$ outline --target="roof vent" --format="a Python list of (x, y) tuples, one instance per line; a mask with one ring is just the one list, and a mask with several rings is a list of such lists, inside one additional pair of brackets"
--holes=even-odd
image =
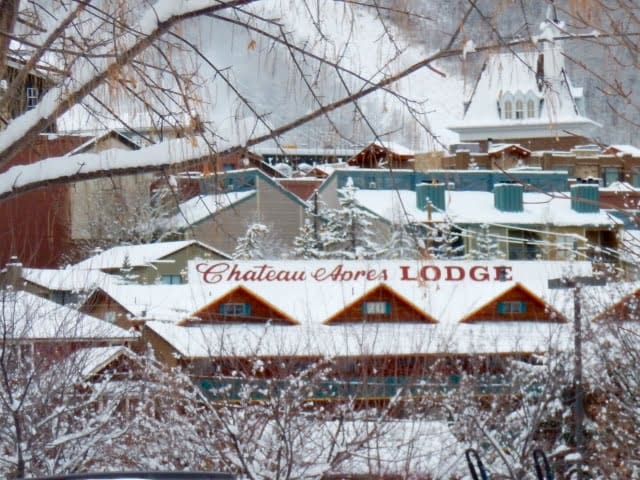
[(598, 184), (588, 183), (579, 183), (571, 186), (571, 208), (578, 213), (595, 213), (599, 212), (599, 205), (600, 201), (599, 188)]
[(523, 211), (523, 186), (518, 183), (500, 183), (494, 185), (494, 206), (499, 210), (505, 212), (519, 212)]
[(417, 208), (424, 211), (427, 205), (427, 201), (430, 201), (436, 209), (443, 211), (445, 210), (445, 183), (428, 183), (424, 182), (416, 185), (416, 203)]

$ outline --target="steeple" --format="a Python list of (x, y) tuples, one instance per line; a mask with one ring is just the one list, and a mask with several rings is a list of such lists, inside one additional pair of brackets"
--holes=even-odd
[[(565, 139), (563, 148), (591, 142), (584, 141), (598, 125), (582, 114), (582, 89), (572, 85), (566, 71), (562, 42), (555, 39), (564, 33), (564, 26), (558, 19), (556, 6), (551, 2), (538, 35), (532, 39), (536, 48), (523, 46), (519, 51), (510, 50), (492, 54), (488, 57), (465, 107), (463, 119), (449, 128), (460, 135), (460, 142), (486, 142), (486, 138), (493, 138), (495, 142), (523, 143), (528, 148), (536, 148), (539, 143), (544, 149), (562, 137), (574, 137), (576, 143), (569, 145), (573, 140)], [(538, 142), (531, 139), (547, 139), (548, 141)]]

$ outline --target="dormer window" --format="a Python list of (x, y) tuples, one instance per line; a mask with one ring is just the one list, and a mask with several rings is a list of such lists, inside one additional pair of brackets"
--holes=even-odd
[(510, 101), (506, 101), (504, 105), (504, 118), (507, 119), (511, 119), (512, 117), (512, 102)]
[(526, 94), (520, 91), (514, 92), (506, 92), (498, 102), (498, 114), (502, 119), (507, 120), (515, 119), (520, 120), (535, 118), (538, 116), (537, 106), (539, 99), (533, 91), (529, 90)]
[(524, 112), (523, 103), (521, 100), (517, 100), (515, 106), (515, 118), (518, 119), (523, 119), (524, 117)]
[(534, 118), (535, 116), (535, 104), (533, 100), (531, 99), (530, 98), (527, 102), (527, 117), (530, 118)]

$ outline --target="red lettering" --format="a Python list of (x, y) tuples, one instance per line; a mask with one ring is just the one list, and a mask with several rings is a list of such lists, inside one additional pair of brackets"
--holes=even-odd
[(233, 265), (230, 272), (227, 277), (227, 281), (238, 281), (242, 280), (242, 274), (237, 265), (238, 264), (233, 264)]
[(493, 279), (500, 281), (509, 281), (513, 280), (511, 270), (512, 272), (512, 267), (508, 266), (496, 266), (498, 267), (494, 267), (495, 273), (495, 278)]
[(465, 271), (462, 267), (456, 266), (445, 266), (445, 270), (446, 274), (445, 276), (445, 280), (452, 281), (462, 281), (465, 277)]
[[(424, 281), (436, 281), (440, 280), (441, 276), (441, 272), (439, 267), (431, 265), (427, 265), (420, 269), (420, 278)], [(433, 271), (433, 275), (431, 278), (428, 273), (429, 271)]]
[(475, 281), (489, 281), (490, 277), (488, 269), (486, 266), (475, 266), (470, 268), (469, 274), (470, 278)]
[(229, 269), (229, 264), (223, 262), (210, 265), (204, 263), (196, 264), (196, 271), (202, 274), (202, 278), (205, 283), (210, 283), (212, 284), (220, 282), (222, 279), (222, 274)]
[(410, 281), (417, 280), (417, 276), (410, 276), (410, 267), (408, 266), (400, 266), (401, 274), (401, 280), (404, 281)]
[(311, 274), (312, 278), (317, 281), (323, 281), (327, 279), (328, 278), (327, 271), (325, 268), (321, 267)]

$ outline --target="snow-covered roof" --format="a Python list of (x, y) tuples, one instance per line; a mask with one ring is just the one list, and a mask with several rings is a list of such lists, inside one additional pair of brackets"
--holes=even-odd
[(103, 139), (108, 137), (112, 135), (119, 137), (122, 142), (130, 146), (130, 150), (134, 150), (140, 148), (140, 146), (134, 142), (128, 137), (118, 131), (114, 129), (109, 129), (90, 138), (85, 142), (67, 153), (66, 156), (70, 156), (79, 153), (83, 152), (93, 145), (97, 143)]
[(487, 154), (493, 154), (501, 152), (504, 150), (509, 149), (522, 151), (524, 153), (531, 154), (530, 150), (518, 144), (510, 143), (493, 143), (488, 147)]
[(398, 143), (387, 141), (375, 141), (372, 145), (378, 146), (383, 148), (396, 154), (403, 156), (414, 156), (416, 152)]
[[(384, 284), (441, 323), (448, 324), (457, 323), (470, 313), (519, 283), (536, 295), (555, 304), (556, 296), (548, 288), (548, 279), (562, 276), (577, 271), (585, 275), (591, 272), (590, 262), (526, 261), (497, 261), (483, 262), (458, 260), (444, 261), (422, 260), (387, 260), (345, 261), (335, 260), (307, 261), (225, 261), (191, 262), (189, 266), (189, 285), (212, 289), (213, 295), (204, 297), (213, 300), (220, 298), (240, 284), (302, 324), (319, 325), (379, 285)], [(473, 280), (469, 273), (471, 268), (480, 265), (487, 269), (493, 280), (479, 281)], [(466, 277), (460, 281), (447, 281), (444, 273), (447, 266), (466, 271)], [(442, 274), (441, 281), (421, 281), (417, 272), (425, 267), (431, 276), (438, 268)], [(276, 281), (265, 280), (268, 271), (279, 272), (283, 279), (288, 271), (289, 279), (295, 273), (304, 280)], [(510, 281), (496, 281), (496, 269), (508, 264), (511, 274)], [(556, 306), (561, 312), (565, 306)]]
[(186, 318), (201, 307), (214, 299), (215, 290), (192, 284), (166, 285), (121, 285), (114, 284), (100, 289), (131, 313), (135, 317), (141, 319), (147, 318), (156, 320), (177, 322)]
[[(569, 348), (572, 340), (571, 324), (542, 321), (485, 321), (474, 323), (461, 323), (468, 315), (493, 302), (516, 285), (522, 285), (528, 292), (547, 304), (565, 319), (573, 318), (573, 291), (549, 288), (549, 279), (570, 276), (591, 276), (593, 268), (589, 262), (518, 261), (514, 262), (428, 261), (264, 261), (191, 263), (190, 268), (190, 287), (182, 290), (182, 296), (197, 294), (202, 307), (222, 298), (240, 284), (249, 291), (300, 323), (294, 327), (271, 324), (199, 323), (195, 318), (185, 327), (172, 322), (149, 320), (146, 325), (163, 338), (182, 356), (199, 357), (212, 355), (315, 356), (429, 354), (448, 353), (467, 354), (547, 351), (552, 341), (560, 348)], [(404, 322), (327, 324), (326, 320), (353, 304), (382, 283), (404, 299), (433, 317), (436, 324)], [(600, 299), (590, 313), (594, 315), (629, 291), (612, 285), (610, 289), (599, 287), (585, 287), (589, 299)], [(510, 269), (507, 280), (497, 280), (496, 271), (506, 266)], [(489, 279), (480, 281), (471, 272), (475, 265), (476, 271), (489, 272)], [(149, 301), (153, 304), (152, 295), (159, 299), (165, 294), (148, 286)], [(437, 268), (441, 279), (434, 280)], [(423, 267), (427, 274), (420, 278)], [(461, 272), (464, 278), (456, 281)]]
[(570, 343), (571, 328), (568, 324), (499, 322), (492, 324), (462, 324), (450, 326), (407, 324), (353, 324), (337, 326), (318, 325), (298, 327), (266, 325), (231, 325), (227, 326), (209, 325), (182, 327), (162, 322), (148, 322), (146, 326), (162, 337), (181, 355), (187, 358), (215, 356), (237, 356), (241, 357), (262, 356), (268, 357), (279, 356), (373, 356), (418, 354), (422, 355), (451, 354), (505, 354), (515, 352), (545, 352), (552, 344), (565, 349)]
[(126, 262), (130, 267), (149, 266), (154, 262), (162, 259), (167, 256), (191, 245), (198, 245), (226, 257), (226, 255), (203, 243), (196, 240), (187, 240), (185, 241), (164, 242), (136, 245), (128, 245), (113, 247), (76, 264), (74, 268), (79, 270), (88, 269), (115, 269), (122, 268)]
[(606, 150), (605, 148), (605, 153), (617, 153), (621, 155), (625, 154), (629, 154), (636, 157), (640, 156), (640, 148), (636, 147), (632, 145), (622, 144), (617, 144), (615, 145), (610, 145)]
[(81, 375), (84, 380), (98, 373), (113, 361), (122, 356), (133, 357), (136, 355), (128, 348), (121, 345), (113, 346), (86, 348), (80, 349), (70, 355), (66, 361), (81, 368)]
[(259, 145), (250, 148), (251, 152), (264, 156), (272, 155), (277, 156), (287, 155), (288, 156), (308, 156), (331, 157), (343, 157), (347, 158), (352, 156), (361, 151), (356, 147), (349, 148), (341, 147), (329, 148), (306, 146), (285, 145), (280, 147), (276, 145), (269, 146), (267, 145)]
[(635, 192), (640, 191), (635, 187), (627, 182), (616, 181), (611, 183), (605, 187), (600, 187), (601, 192), (602, 191), (628, 192)]
[[(523, 193), (523, 212), (505, 212), (497, 209), (494, 205), (494, 194), (490, 192), (470, 191), (445, 191), (445, 212), (432, 212), (432, 221), (442, 221), (447, 217), (457, 224), (553, 225), (558, 226), (610, 225), (622, 224), (621, 220), (613, 218), (604, 211), (593, 213), (578, 213), (571, 208), (570, 193), (549, 195), (551, 194), (528, 192)], [(367, 190), (361, 189), (356, 192), (355, 196), (358, 203), (364, 206), (377, 215), (392, 222), (423, 222), (427, 220), (428, 213), (417, 208), (416, 199), (416, 192), (407, 190)]]
[(40, 286), (50, 290), (59, 290), (76, 292), (81, 291), (88, 291), (98, 287), (105, 287), (112, 284), (116, 284), (121, 281), (118, 277), (114, 277), (99, 270), (89, 270), (73, 268), (68, 267), (64, 269), (48, 269), (22, 268), (22, 277), (29, 282)]
[(3, 326), (8, 337), (15, 341), (53, 340), (76, 341), (80, 340), (93, 341), (101, 340), (116, 341), (134, 340), (138, 335), (134, 332), (126, 330), (98, 319), (24, 291), (3, 291), (0, 302), (4, 304), (3, 310), (8, 313), (3, 316)]
[(255, 194), (255, 190), (249, 190), (245, 191), (239, 191), (209, 195), (198, 195), (179, 205), (179, 213), (169, 220), (174, 228), (184, 228), (197, 223), (205, 219), (222, 210), (232, 206), (246, 199)]

